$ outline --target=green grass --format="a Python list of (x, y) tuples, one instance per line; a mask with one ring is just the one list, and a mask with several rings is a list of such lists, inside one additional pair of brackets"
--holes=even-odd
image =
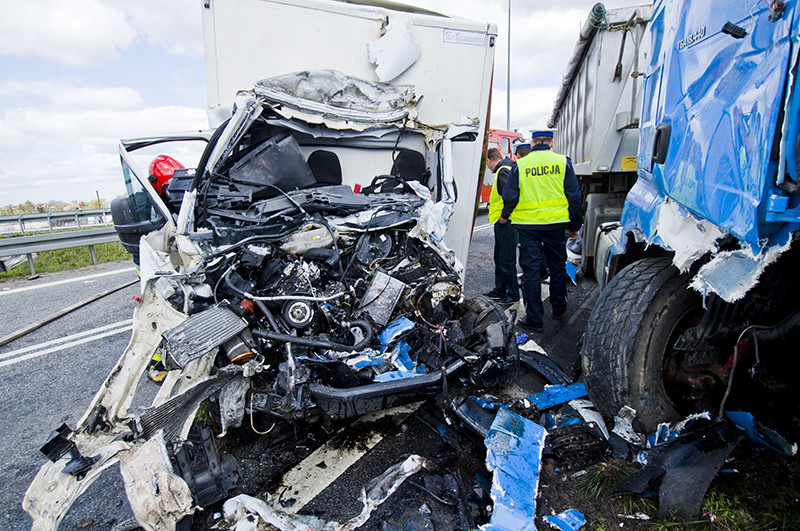
[[(34, 259), (34, 265), (36, 273), (54, 272), (92, 265), (91, 255), (88, 247), (77, 247), (65, 249), (37, 253)], [(120, 242), (107, 243), (95, 245), (95, 249), (98, 263), (110, 262), (131, 259), (131, 255), (125, 251)], [(12, 278), (26, 277), (30, 275), (27, 261), (0, 275), (0, 283)]]
[(634, 520), (624, 521), (625, 528), (658, 531), (708, 530), (713, 531), (765, 531), (794, 529), (800, 519), (800, 505), (797, 492), (800, 484), (794, 459), (769, 455), (756, 461), (744, 459), (737, 462), (741, 472), (731, 475), (719, 474), (705, 495), (700, 513), (696, 518), (684, 518), (674, 515), (658, 520), (657, 500), (628, 494), (611, 494), (619, 482), (637, 468), (628, 462), (610, 461), (588, 469), (588, 473), (577, 480), (575, 489), (589, 503), (605, 503), (611, 514), (598, 515), (588, 523), (586, 529), (596, 531), (606, 531), (619, 526), (619, 521), (613, 515), (644, 513), (650, 516), (651, 520), (638, 521)]
[(610, 496), (615, 487), (620, 483), (620, 481), (632, 473), (637, 469), (633, 464), (615, 460), (603, 463), (601, 463), (579, 478), (576, 485), (578, 491), (586, 500), (595, 501)]

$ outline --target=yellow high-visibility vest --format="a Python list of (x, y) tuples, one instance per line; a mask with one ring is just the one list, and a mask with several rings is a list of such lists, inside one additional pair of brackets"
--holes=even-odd
[(498, 177), (500, 170), (507, 169), (510, 173), (511, 169), (511, 166), (504, 165), (506, 166), (498, 166), (495, 170), (495, 181), (492, 187), (489, 203), (488, 218), (489, 223), (495, 223), (500, 217), (503, 207), (503, 203), (502, 196), (499, 194), (497, 189)]
[(566, 167), (566, 157), (548, 150), (532, 151), (529, 155), (517, 160), (519, 171), (519, 202), (513, 211), (510, 218), (512, 223), (521, 224), (549, 224), (569, 221), (568, 201), (564, 191), (564, 179)]

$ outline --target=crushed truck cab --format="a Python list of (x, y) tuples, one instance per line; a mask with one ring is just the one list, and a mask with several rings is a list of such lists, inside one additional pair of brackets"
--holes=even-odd
[[(496, 304), (484, 298), (464, 298), (463, 273), (478, 188), (496, 28), (395, 4), (357, 5), (323, 0), (242, 2), (203, 2), (211, 130), (121, 141), (120, 154), (127, 193), (112, 206), (120, 239), (136, 258), (141, 274), (141, 299), (134, 312), (132, 339), (75, 429), (62, 425), (43, 448), (49, 459), (29, 487), (23, 504), (36, 529), (55, 529), (73, 502), (106, 470), (118, 462), (134, 515), (145, 529), (171, 529), (200, 508), (224, 499), (236, 483), (237, 467), (230, 455), (217, 452), (217, 442), (241, 427), (260, 433), (346, 419), (434, 396), (451, 382), (481, 387), (497, 385), (518, 361), (512, 322)], [(187, 144), (199, 145), (198, 156), (157, 191), (151, 184), (141, 153), (166, 153), (186, 165)], [(320, 31), (305, 33), (302, 50), (315, 49), (314, 54), (288, 57), (299, 21)], [(157, 366), (161, 386), (152, 402), (142, 403), (141, 393), (156, 385), (141, 375)]]

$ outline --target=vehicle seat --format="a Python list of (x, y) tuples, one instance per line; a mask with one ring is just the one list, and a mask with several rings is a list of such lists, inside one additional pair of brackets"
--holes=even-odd
[(424, 155), (417, 151), (401, 148), (394, 159), (390, 174), (376, 176), (370, 185), (362, 189), (362, 193), (368, 194), (378, 192), (413, 193), (413, 189), (406, 183), (410, 181), (417, 181), (426, 186), (431, 173), (427, 167)]
[(418, 181), (426, 185), (430, 172), (426, 166), (426, 162), (423, 154), (417, 151), (401, 148), (395, 158), (390, 174), (405, 181)]
[(338, 157), (335, 153), (325, 150), (316, 150), (309, 155), (307, 162), (318, 185), (342, 185), (342, 171), (340, 162)]

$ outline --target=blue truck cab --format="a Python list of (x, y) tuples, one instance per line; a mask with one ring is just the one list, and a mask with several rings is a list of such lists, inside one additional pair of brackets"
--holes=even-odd
[(779, 410), (798, 406), (798, 357), (791, 352), (800, 336), (800, 284), (796, 280), (800, 259), (794, 242), (800, 228), (800, 181), (797, 162), (800, 149), (800, 98), (797, 75), (799, 25), (797, 1), (657, 0), (649, 27), (651, 47), (645, 70), (636, 182), (627, 194), (620, 223), (604, 264), (609, 280), (592, 313), (582, 347), (583, 366), (591, 397), (604, 413), (612, 416), (625, 404), (637, 410), (637, 426), (646, 430), (699, 409), (721, 414), (732, 407), (746, 407), (768, 420)]

